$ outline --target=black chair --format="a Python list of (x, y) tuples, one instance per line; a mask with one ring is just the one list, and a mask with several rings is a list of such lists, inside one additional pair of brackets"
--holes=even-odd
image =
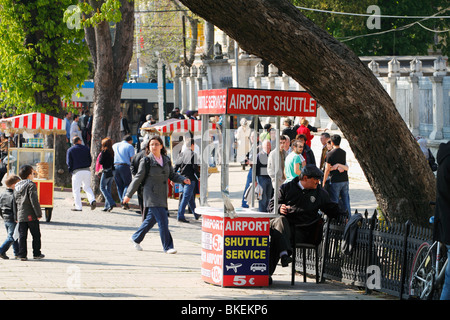
[[(323, 229), (324, 221), (322, 217), (321, 217), (311, 223), (307, 224), (296, 224), (291, 230), (293, 231), (292, 238), (292, 248), (293, 252), (292, 257), (291, 284), (291, 285), (295, 285), (295, 272), (296, 274), (295, 266), (297, 253), (297, 249), (302, 249), (303, 279), (306, 283), (306, 254), (307, 250), (314, 250), (315, 257), (315, 261), (316, 283), (320, 283), (319, 262), (319, 254), (318, 249), (322, 241), (323, 235)], [(295, 241), (297, 229), (300, 228), (307, 229), (308, 227), (312, 227), (309, 233), (305, 242), (299, 242)]]

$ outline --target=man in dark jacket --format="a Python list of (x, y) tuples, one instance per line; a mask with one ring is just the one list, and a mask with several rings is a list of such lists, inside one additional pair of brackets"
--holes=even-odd
[[(303, 227), (296, 232), (296, 242), (310, 242), (321, 216), (317, 211), (321, 210), (331, 218), (335, 218), (344, 214), (337, 203), (331, 201), (327, 192), (320, 186), (319, 182), (323, 175), (322, 171), (318, 169), (315, 165), (306, 165), (302, 170), (301, 175), (286, 183), (281, 186), (278, 191), (278, 207), (275, 211), (281, 216), (271, 219), (271, 230), (270, 261), (269, 272), (271, 276), (274, 272), (279, 259), (281, 259), (282, 266), (285, 267), (293, 260), (290, 256), (292, 253), (291, 241), (292, 229), (295, 224), (302, 224), (308, 226)], [(274, 212), (274, 199), (269, 202), (269, 211)]]
[(73, 146), (67, 150), (66, 161), (69, 171), (72, 175), (72, 191), (75, 203), (75, 208), (71, 211), (82, 211), (82, 206), (80, 188), (82, 187), (86, 194), (91, 205), (91, 210), (95, 210), (96, 206), (95, 196), (91, 188), (91, 175), (90, 168), (92, 160), (89, 148), (82, 144), (82, 140), (79, 136), (73, 137)]
[[(436, 203), (434, 226), (434, 241), (439, 241), (444, 243), (447, 247), (448, 252), (447, 256), (450, 256), (450, 142), (445, 143), (441, 143), (438, 150), (437, 157), (438, 168), (437, 171), (437, 180)], [(450, 300), (450, 264), (448, 264), (445, 273), (445, 281), (441, 296), (441, 300)]]
[(194, 139), (188, 139), (186, 143), (188, 148), (181, 153), (175, 163), (174, 171), (177, 172), (179, 169), (181, 175), (191, 180), (191, 185), (185, 184), (183, 187), (182, 199), (180, 201), (177, 216), (177, 221), (188, 223), (189, 221), (185, 219), (185, 214), (186, 205), (188, 205), (193, 213), (196, 220), (200, 217), (194, 211), (196, 207), (195, 202), (195, 195), (196, 187), (198, 183), (200, 173), (198, 163), (199, 165), (198, 155), (194, 152), (195, 144)]

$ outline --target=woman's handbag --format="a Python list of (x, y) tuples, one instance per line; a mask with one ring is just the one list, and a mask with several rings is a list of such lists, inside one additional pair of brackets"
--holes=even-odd
[(105, 178), (109, 178), (113, 176), (113, 169), (111, 168), (107, 169), (103, 169), (102, 171), (102, 175), (103, 174)]

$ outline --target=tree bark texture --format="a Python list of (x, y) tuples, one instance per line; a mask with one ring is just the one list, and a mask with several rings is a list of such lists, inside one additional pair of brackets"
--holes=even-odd
[[(104, 21), (94, 27), (85, 28), (86, 40), (93, 59), (95, 75), (94, 78), (94, 92), (93, 101), (94, 105), (92, 134), (91, 153), (93, 161), (91, 168), (91, 172), (95, 172), (95, 162), (100, 151), (101, 147), (101, 140), (107, 137), (112, 139), (113, 143), (121, 140), (120, 133), (120, 107), (122, 87), (125, 80), (133, 52), (134, 20), (134, 1), (122, 0), (122, 5), (120, 9), (122, 14), (122, 19), (116, 26), (114, 44), (112, 40), (110, 27), (108, 22)], [(93, 173), (93, 189), (96, 195), (100, 195), (99, 186), (99, 180)], [(90, 0), (90, 4), (95, 8), (102, 4), (94, 0)]]
[(391, 98), (374, 75), (347, 46), (339, 42), (304, 16), (291, 4), (285, 0), (179, 0), (195, 13), (212, 23), (238, 42), (244, 50), (270, 62), (301, 84), (319, 103), (344, 134), (368, 181), (387, 220), (404, 222), (409, 219), (413, 223), (423, 225), (431, 213), (429, 202), (435, 199), (435, 179), (419, 147), (410, 131), (398, 112)]

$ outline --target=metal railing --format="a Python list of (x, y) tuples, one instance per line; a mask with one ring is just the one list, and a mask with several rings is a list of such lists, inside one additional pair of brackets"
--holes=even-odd
[[(345, 219), (327, 221), (324, 228), (324, 237), (319, 249), (319, 266), (322, 279), (334, 280), (347, 284), (365, 288), (368, 294), (373, 290), (397, 296), (401, 299), (407, 298), (409, 278), (409, 273), (414, 255), (421, 243), (432, 240), (432, 228), (417, 227), (408, 222), (403, 224), (395, 223), (388, 223), (377, 219), (377, 211), (369, 219), (367, 209), (358, 225), (356, 238), (351, 254), (343, 253), (343, 237), (346, 223)], [(313, 250), (307, 250), (307, 274), (315, 275), (315, 259)], [(296, 270), (301, 271), (302, 267), (301, 250), (297, 250)]]

